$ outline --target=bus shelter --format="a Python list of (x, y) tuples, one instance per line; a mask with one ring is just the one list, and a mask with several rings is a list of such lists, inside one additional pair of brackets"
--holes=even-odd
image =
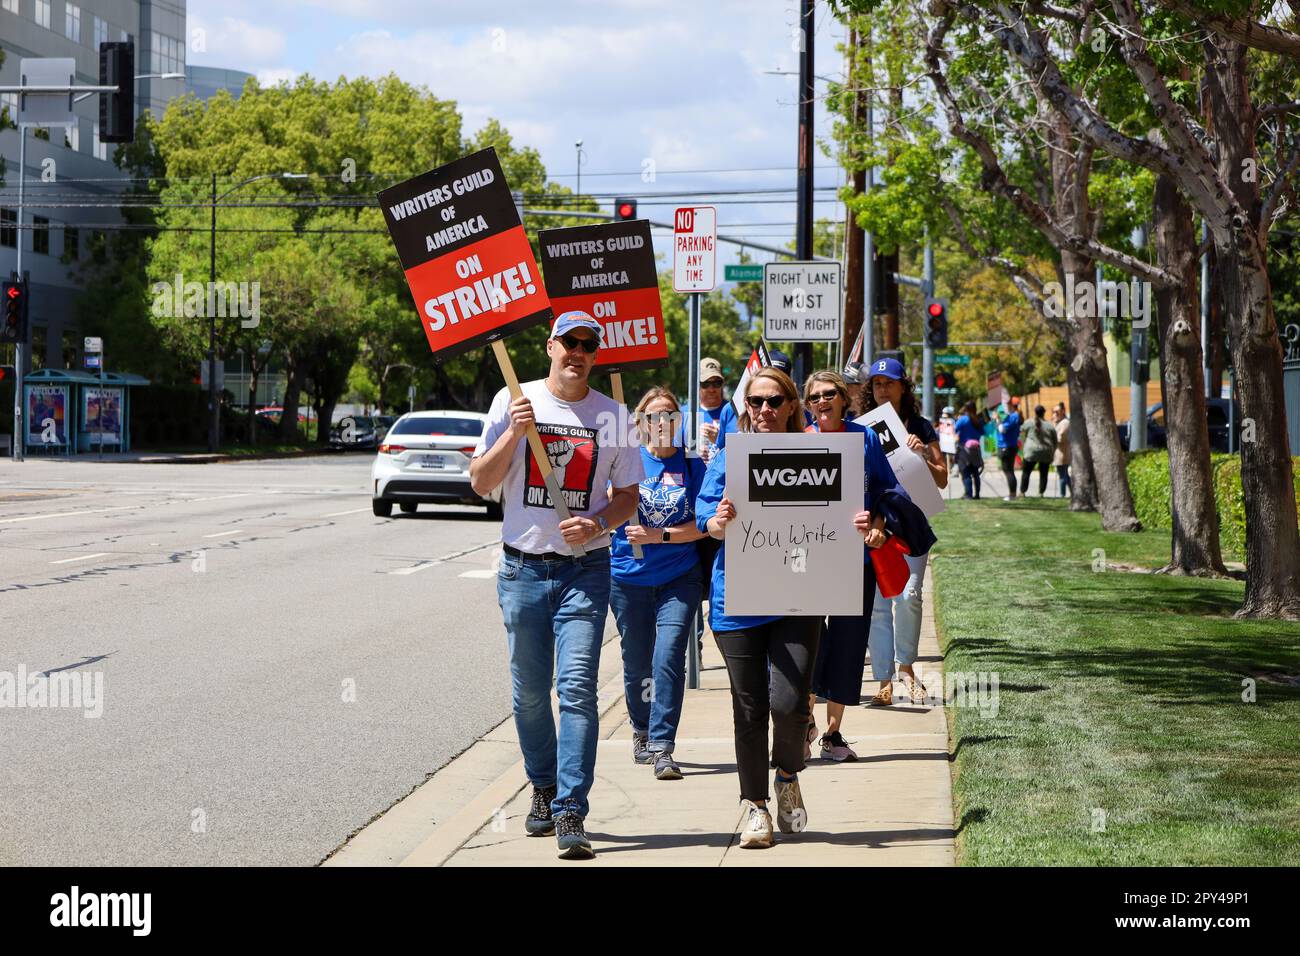
[(24, 446), (28, 454), (73, 455), (99, 449), (122, 451), (130, 450), (131, 388), (150, 384), (146, 378), (128, 373), (106, 372), (100, 375), (78, 370), (46, 368), (35, 370), (24, 377)]

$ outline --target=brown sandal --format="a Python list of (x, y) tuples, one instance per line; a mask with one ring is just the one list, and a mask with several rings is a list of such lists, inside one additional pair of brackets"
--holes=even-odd
[(904, 672), (900, 674), (900, 678), (908, 689), (910, 702), (914, 704), (921, 704), (925, 703), (927, 692), (925, 685), (917, 678), (913, 675)]
[(892, 681), (884, 685), (874, 696), (869, 703), (869, 706), (891, 706), (893, 701)]

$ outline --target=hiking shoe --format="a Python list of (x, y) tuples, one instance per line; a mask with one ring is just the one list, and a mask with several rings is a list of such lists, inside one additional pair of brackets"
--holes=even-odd
[(651, 764), (654, 760), (655, 754), (648, 749), (648, 734), (634, 732), (632, 741), (633, 759), (636, 764)]
[(844, 739), (838, 730), (833, 733), (825, 734), (821, 737), (821, 759), (837, 762), (857, 760), (857, 755)]
[(748, 811), (741, 834), (740, 843), (740, 848), (770, 848), (773, 844), (773, 833), (771, 816), (767, 809), (748, 800), (744, 800), (741, 807)]
[(594, 858), (595, 854), (590, 842), (585, 833), (583, 818), (571, 811), (562, 814), (557, 818), (555, 826), (559, 859), (582, 860)]
[(525, 831), (530, 836), (541, 836), (548, 835), (555, 830), (555, 823), (552, 816), (551, 803), (556, 796), (557, 790), (556, 786), (551, 785), (546, 787), (534, 787), (531, 807), (525, 821)]
[(680, 780), (683, 776), (671, 753), (667, 752), (661, 752), (656, 755), (654, 766), (654, 776), (660, 780)]
[(796, 774), (785, 780), (778, 771), (775, 778), (774, 788), (778, 807), (777, 822), (780, 831), (784, 833), (794, 833), (802, 831), (807, 826), (807, 814), (802, 798), (800, 786)]

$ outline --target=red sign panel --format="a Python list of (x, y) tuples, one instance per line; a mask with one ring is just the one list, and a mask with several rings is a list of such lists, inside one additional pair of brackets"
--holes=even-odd
[(378, 197), (435, 361), (442, 361), (534, 325), (552, 322), (553, 312), (534, 257), (495, 151), (491, 147), (385, 190)]
[(544, 230), (538, 234), (547, 290), (555, 313), (578, 309), (594, 316), (603, 326), (601, 347), (597, 353), (596, 368), (613, 373), (667, 365), (668, 349), (649, 222), (641, 219), (593, 225)]

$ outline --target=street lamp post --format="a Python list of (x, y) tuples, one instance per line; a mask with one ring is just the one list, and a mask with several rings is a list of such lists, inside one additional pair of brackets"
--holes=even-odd
[(253, 176), (234, 185), (218, 198), (217, 191), (217, 176), (214, 171), (211, 175), (210, 245), (210, 274), (206, 305), (209, 319), (209, 344), (207, 353), (209, 418), (208, 439), (208, 451), (214, 453), (218, 450), (220, 433), (219, 398), (216, 371), (216, 320), (214, 304), (215, 276), (216, 212), (218, 202), (249, 183), (268, 178), (287, 179), (306, 179), (308, 174), (281, 172)]

